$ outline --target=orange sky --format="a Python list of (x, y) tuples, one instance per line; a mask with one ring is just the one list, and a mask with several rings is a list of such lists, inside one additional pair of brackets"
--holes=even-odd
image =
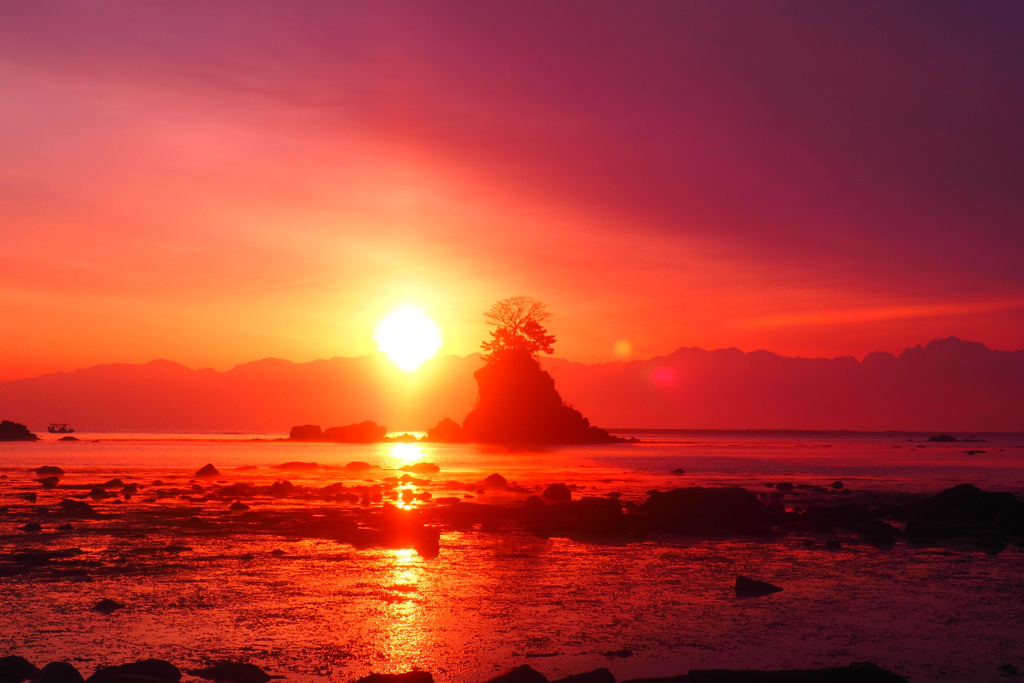
[(589, 2), (521, 3), (489, 8), (470, 2), (417, 3), (185, 2), (164, 6), (117, 2), (14, 2), (0, 11), (0, 307), (0, 381), (107, 362), (144, 362), (157, 357), (217, 370), (269, 355), (298, 361), (371, 352), (376, 320), (405, 300), (424, 306), (443, 328), (443, 353), (472, 354), (487, 333), (481, 314), (494, 300), (524, 293), (548, 303), (558, 356), (589, 362), (666, 354), (680, 346), (763, 348), (790, 355), (832, 356), (894, 351), (950, 334), (1007, 350), (1024, 348), (1024, 192), (1024, 90), (1020, 4), (918, 9), (871, 1), (842, 9), (809, 2), (784, 5)]

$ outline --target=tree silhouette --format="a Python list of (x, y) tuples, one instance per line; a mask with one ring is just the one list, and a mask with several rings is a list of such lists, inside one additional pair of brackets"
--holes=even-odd
[(499, 359), (511, 351), (516, 350), (524, 351), (535, 357), (540, 353), (552, 354), (555, 337), (548, 334), (542, 323), (551, 317), (544, 303), (532, 297), (517, 296), (497, 301), (484, 314), (485, 320), (496, 327), (490, 332), (491, 340), (483, 342), (484, 359), (489, 363)]

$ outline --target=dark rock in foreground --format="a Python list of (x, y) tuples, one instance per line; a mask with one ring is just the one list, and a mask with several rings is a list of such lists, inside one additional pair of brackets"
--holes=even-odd
[(760, 670), (692, 670), (686, 675), (666, 678), (636, 679), (628, 683), (636, 683), (640, 681), (671, 681), (681, 683), (907, 683), (907, 679), (869, 662), (865, 663), (853, 663), (844, 667), (832, 667), (820, 669), (805, 669), (766, 671)]
[(94, 674), (87, 679), (87, 683), (177, 683), (181, 678), (181, 672), (175, 665), (163, 660), (150, 658), (126, 664), (99, 668)]
[(739, 575), (736, 579), (734, 587), (736, 595), (740, 597), (759, 597), (782, 591), (783, 588), (766, 582)]
[(740, 487), (723, 487), (717, 488), (690, 487), (670, 490), (666, 492), (652, 491), (640, 510), (647, 518), (650, 529), (685, 534), (724, 534), (743, 533), (758, 534), (767, 531), (777, 516), (778, 511), (760, 503), (754, 493)]
[(19, 683), (30, 678), (35, 675), (38, 670), (35, 666), (22, 657), (15, 655), (0, 657), (0, 683)]
[(903, 507), (896, 513), (905, 517), (907, 535), (915, 537), (943, 537), (1000, 532), (1019, 534), (1024, 530), (1024, 507), (1011, 492), (986, 492), (971, 484), (961, 484), (941, 492), (929, 498)]
[(84, 683), (84, 679), (74, 666), (66, 662), (51, 662), (43, 667), (32, 680), (33, 683)]
[(548, 679), (542, 674), (528, 665), (521, 665), (506, 672), (488, 680), (486, 683), (548, 683)]
[(94, 605), (92, 609), (103, 614), (110, 614), (125, 607), (124, 605), (108, 598), (103, 598)]
[(431, 673), (426, 671), (416, 670), (398, 674), (387, 674), (373, 673), (357, 680), (356, 683), (435, 683)]
[(930, 442), (947, 443), (958, 442), (958, 439), (950, 435), (946, 434), (941, 434), (939, 435), (935, 435), (928, 438), (929, 443)]
[(29, 431), (25, 425), (7, 420), (3, 420), (0, 424), (0, 441), (36, 441), (39, 437), (35, 434)]
[(211, 680), (220, 683), (265, 683), (272, 678), (256, 665), (240, 662), (224, 661), (211, 666), (200, 669), (187, 670), (187, 673), (207, 680)]
[(602, 667), (589, 672), (574, 674), (552, 682), (554, 683), (615, 683), (615, 677), (608, 669)]

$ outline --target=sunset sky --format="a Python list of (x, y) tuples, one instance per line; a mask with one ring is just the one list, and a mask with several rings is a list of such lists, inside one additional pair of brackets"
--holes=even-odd
[(217, 370), (268, 356), (299, 361), (371, 353), (376, 322), (404, 301), (423, 307), (445, 335), (441, 353), (472, 354), (487, 332), (481, 313), (495, 300), (522, 293), (547, 302), (558, 356), (586, 363), (666, 354), (681, 346), (763, 348), (787, 355), (833, 356), (895, 351), (951, 334), (1006, 350), (1024, 345), (1024, 3), (621, 1), (420, 2), (7, 0), (0, 11), (0, 381), (109, 362), (145, 362), (158, 357)]

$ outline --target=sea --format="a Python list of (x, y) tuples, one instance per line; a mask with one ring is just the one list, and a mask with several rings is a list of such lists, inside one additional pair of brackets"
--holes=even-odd
[[(380, 485), (414, 463), (435, 463), (439, 469), (401, 485), (420, 495), (408, 505), (435, 505), (439, 497), (514, 507), (556, 481), (574, 486), (574, 497), (609, 495), (642, 504), (650, 491), (690, 486), (742, 486), (765, 496), (783, 481), (798, 486), (780, 499), (789, 510), (805, 505), (804, 490), (842, 489), (868, 504), (919, 499), (964, 482), (1024, 498), (1024, 434), (955, 434), (956, 442), (935, 442), (919, 433), (619, 430), (631, 442), (523, 450), (473, 445), (392, 442), (368, 445), (288, 442), (283, 434), (75, 433), (76, 442), (50, 435), (35, 443), (0, 443), (0, 655), (19, 654), (38, 665), (68, 660), (87, 676), (100, 666), (157, 656), (188, 670), (221, 660), (248, 661), (290, 681), (348, 682), (373, 672), (431, 671), (436, 681), (481, 682), (522, 663), (553, 679), (605, 666), (620, 680), (715, 668), (818, 668), (868, 660), (915, 681), (1006, 681), (1006, 665), (1024, 670), (1024, 549), (1014, 544), (997, 553), (985, 552), (966, 539), (878, 547), (856, 537), (791, 532), (767, 538), (642, 537), (540, 537), (514, 529), (471, 528), (441, 531), (439, 555), (425, 558), (412, 548), (357, 548), (335, 540), (256, 533), (215, 533), (218, 523), (231, 514), (224, 499), (207, 495), (217, 486), (288, 481), (298, 487)], [(347, 502), (261, 498), (243, 500), (251, 509), (316, 518)], [(732, 588), (737, 574), (771, 582), (785, 590), (762, 598), (738, 598)], [(67, 521), (53, 511), (67, 497), (85, 498), (102, 517)], [(89, 491), (114, 479), (139, 485), (137, 494), (92, 500)], [(63, 469), (57, 486), (41, 486), (41, 465)], [(479, 483), (496, 472), (510, 482), (508, 489), (485, 488)], [(104, 597), (121, 605), (109, 615), (92, 609)], [(195, 477), (209, 463), (221, 473), (212, 481)], [(825, 549), (829, 539), (842, 541), (840, 550)], [(357, 471), (344, 467), (354, 461), (371, 466)], [(39, 521), (39, 532), (21, 528)]]

